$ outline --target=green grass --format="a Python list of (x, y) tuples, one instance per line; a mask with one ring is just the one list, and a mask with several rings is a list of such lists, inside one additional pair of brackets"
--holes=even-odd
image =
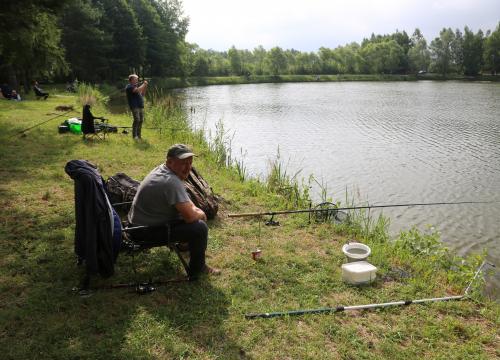
[[(407, 359), (495, 359), (499, 357), (500, 319), (499, 305), (481, 295), (481, 281), (475, 289), (471, 300), (354, 312), (263, 320), (245, 320), (244, 313), (277, 311), (434, 297), (460, 294), (482, 259), (478, 256), (460, 258), (442, 248), (436, 234), (408, 231), (395, 242), (389, 242), (386, 229), (387, 219), (372, 219), (368, 213), (351, 214), (352, 223), (342, 225), (309, 223), (307, 215), (280, 216), (281, 227), (267, 227), (254, 218), (228, 218), (227, 213), (274, 210), (290, 207), (289, 193), (279, 193), (279, 183), (297, 187), (279, 161), (275, 164), (274, 189), (264, 182), (250, 179), (244, 180), (236, 166), (227, 167), (227, 161), (221, 161), (223, 138), (214, 144), (204, 143), (202, 132), (190, 133), (183, 112), (170, 103), (147, 107), (147, 127), (158, 127), (162, 130), (143, 130), (144, 142), (134, 142), (129, 134), (111, 134), (105, 141), (83, 142), (79, 135), (57, 134), (57, 125), (65, 118), (54, 119), (19, 136), (22, 130), (55, 116), (57, 105), (77, 105), (77, 96), (62, 93), (43, 102), (32, 99), (21, 102), (0, 101), (0, 222), (0, 346), (3, 359)], [(194, 164), (223, 201), (218, 218), (210, 222), (208, 263), (223, 269), (222, 275), (193, 282), (160, 286), (156, 292), (141, 296), (125, 289), (98, 291), (88, 298), (80, 298), (71, 291), (81, 276), (73, 254), (74, 211), (73, 182), (64, 172), (64, 166), (70, 159), (87, 159), (97, 164), (105, 178), (121, 171), (140, 180), (155, 166), (164, 161), (165, 151), (174, 142), (190, 143), (199, 155)], [(181, 276), (182, 269), (177, 258), (165, 249), (156, 249), (138, 258), (139, 274), (134, 276), (130, 257), (120, 254), (114, 277), (96, 283), (107, 285), (151, 278), (159, 280)], [(340, 247), (349, 240), (358, 240), (372, 247), (370, 262), (379, 268), (377, 281), (370, 286), (354, 287), (341, 282), (340, 266), (345, 260)], [(130, 126), (130, 116), (111, 114), (97, 106), (94, 115), (107, 117), (115, 125)], [(255, 263), (250, 254), (258, 245), (263, 251), (263, 258)]]

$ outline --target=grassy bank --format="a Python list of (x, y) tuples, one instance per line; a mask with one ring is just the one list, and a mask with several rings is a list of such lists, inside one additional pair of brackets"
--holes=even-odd
[(455, 75), (451, 74), (446, 76), (428, 73), (429, 74), (415, 75), (367, 74), (350, 74), (328, 75), (281, 75), (277, 76), (265, 75), (236, 76), (173, 78), (169, 78), (153, 79), (153, 85), (167, 89), (195, 86), (217, 85), (240, 84), (273, 83), (306, 82), (328, 82), (351, 81), (406, 81), (429, 80), (481, 81), (500, 81), (500, 77), (491, 75), (482, 75), (474, 77), (469, 77), (461, 75)]
[[(62, 93), (45, 101), (28, 100), (21, 102), (0, 101), (1, 184), (0, 189), (0, 343), (3, 359), (392, 359), (424, 358), (493, 359), (500, 357), (500, 306), (481, 296), (481, 281), (475, 285), (470, 300), (363, 311), (263, 320), (245, 320), (244, 313), (351, 305), (461, 294), (482, 259), (478, 257), (458, 258), (441, 247), (437, 234), (405, 233), (395, 242), (389, 242), (384, 219), (371, 219), (369, 213), (354, 213), (349, 224), (311, 223), (306, 215), (279, 217), (280, 227), (269, 227), (252, 218), (236, 219), (227, 217), (228, 213), (281, 209), (304, 206), (307, 196), (297, 184), (289, 181), (278, 161), (268, 181), (242, 180), (244, 163), (227, 168), (228, 154), (222, 134), (209, 145), (203, 140), (203, 131), (191, 132), (182, 111), (169, 101), (148, 109), (146, 127), (162, 128), (143, 130), (143, 142), (134, 142), (129, 134), (112, 134), (104, 141), (83, 142), (79, 135), (57, 134), (57, 125), (65, 118), (79, 114), (68, 114), (19, 135), (21, 131), (56, 116), (57, 105), (74, 105), (78, 110), (76, 96)], [(140, 180), (155, 166), (164, 160), (165, 149), (174, 142), (190, 143), (200, 156), (195, 161), (196, 166), (223, 201), (218, 218), (210, 222), (208, 263), (222, 269), (222, 275), (193, 282), (160, 286), (156, 292), (140, 296), (126, 289), (98, 291), (88, 298), (80, 298), (71, 291), (81, 275), (73, 254), (74, 208), (73, 182), (64, 172), (64, 166), (70, 159), (87, 159), (97, 164), (105, 178), (120, 171)], [(156, 249), (137, 258), (139, 273), (135, 276), (129, 256), (119, 256), (114, 277), (97, 283), (103, 285), (149, 279), (160, 280), (181, 276), (182, 269), (177, 259), (165, 249)], [(369, 261), (379, 268), (376, 282), (370, 286), (356, 287), (342, 283), (340, 267), (345, 260), (340, 248), (351, 239), (368, 244), (373, 249)], [(108, 114), (105, 106), (96, 105), (93, 114), (109, 117), (111, 124), (129, 126), (131, 121), (128, 116)], [(258, 261), (252, 260), (251, 253), (257, 246), (262, 249), (263, 257)]]

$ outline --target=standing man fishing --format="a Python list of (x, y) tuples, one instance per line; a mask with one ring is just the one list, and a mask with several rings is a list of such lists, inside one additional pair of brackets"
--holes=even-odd
[(143, 97), (145, 93), (149, 83), (145, 80), (140, 86), (138, 83), (138, 75), (134, 74), (130, 74), (128, 80), (129, 78), (129, 83), (126, 87), (126, 91), (127, 99), (129, 106), (133, 116), (132, 135), (135, 140), (141, 139), (141, 132), (142, 124), (144, 120), (144, 102)]

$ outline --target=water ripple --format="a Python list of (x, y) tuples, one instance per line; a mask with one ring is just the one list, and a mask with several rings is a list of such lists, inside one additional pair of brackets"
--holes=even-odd
[[(187, 106), (196, 108), (191, 120), (195, 126), (210, 128), (213, 132), (216, 123), (223, 118), (225, 129), (234, 134), (232, 143), (233, 153), (242, 148), (248, 156), (243, 160), (251, 173), (261, 176), (267, 172), (269, 160), (275, 158), (278, 147), (291, 175), (300, 170), (305, 179), (311, 174), (325, 183), (331, 196), (344, 201), (346, 192), (358, 200), (373, 203), (393, 203), (477, 200), (500, 200), (500, 84), (423, 81), (410, 83), (377, 82), (236, 85), (185, 89)], [(500, 205), (484, 205), (480, 206), (409, 208), (388, 209), (383, 212), (391, 217), (391, 232), (395, 234), (414, 225), (425, 230), (430, 223), (441, 233), (443, 241), (463, 254), (487, 249), (491, 260), (500, 263), (500, 249), (497, 245), (500, 235)], [(500, 273), (495, 281), (500, 289)]]

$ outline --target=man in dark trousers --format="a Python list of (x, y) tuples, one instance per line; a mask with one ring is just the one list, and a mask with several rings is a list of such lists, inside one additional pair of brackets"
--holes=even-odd
[(145, 80), (142, 84), (139, 85), (138, 80), (138, 76), (135, 74), (130, 74), (129, 77), (129, 83), (126, 87), (126, 92), (128, 104), (133, 116), (132, 136), (136, 140), (141, 139), (141, 132), (142, 124), (144, 120), (144, 101), (143, 97), (145, 93), (149, 83)]
[(192, 165), (194, 154), (189, 147), (183, 144), (175, 144), (168, 149), (166, 162), (158, 166), (149, 173), (141, 183), (132, 204), (128, 217), (131, 226), (145, 225), (152, 227), (140, 232), (134, 233), (134, 239), (146, 241), (161, 241), (167, 239), (168, 233), (165, 225), (169, 224), (171, 240), (178, 242), (187, 242), (190, 255), (189, 265), (191, 278), (195, 278), (202, 274), (217, 274), (221, 271), (205, 264), (205, 254), (208, 238), (207, 215), (191, 201), (184, 185), (184, 181), (188, 178)]

